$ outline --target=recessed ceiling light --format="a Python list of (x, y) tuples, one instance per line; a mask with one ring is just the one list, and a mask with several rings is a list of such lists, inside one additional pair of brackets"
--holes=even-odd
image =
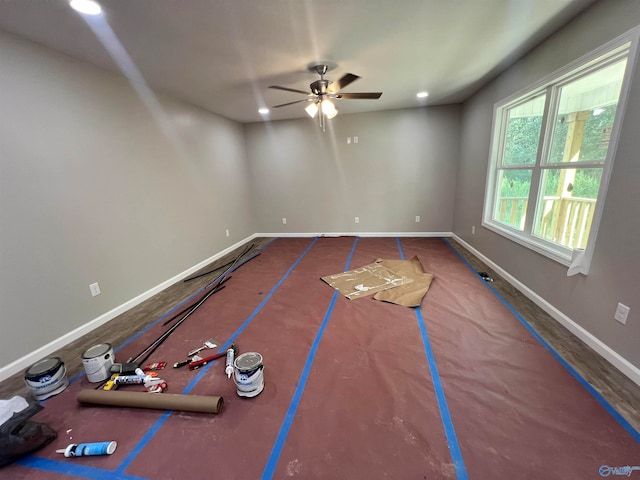
[(269, 109), (267, 108), (260, 108), (258, 111), (259, 113), (265, 115), (263, 114), (267, 114), (269, 113)]
[(417, 93), (416, 97), (417, 96), (419, 98), (425, 98), (429, 96), (428, 92), (424, 91)]
[(70, 0), (69, 5), (75, 10), (81, 13), (89, 15), (99, 15), (102, 11), (100, 5), (96, 2), (92, 0)]

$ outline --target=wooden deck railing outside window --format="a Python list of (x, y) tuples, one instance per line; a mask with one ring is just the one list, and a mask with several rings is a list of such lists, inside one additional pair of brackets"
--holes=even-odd
[[(595, 208), (596, 200), (588, 198), (546, 196), (543, 200), (543, 211), (539, 224), (534, 229), (534, 233), (546, 239), (570, 248), (585, 248), (589, 234)], [(528, 202), (527, 197), (504, 197), (499, 200), (497, 220), (518, 229), (523, 229)]]

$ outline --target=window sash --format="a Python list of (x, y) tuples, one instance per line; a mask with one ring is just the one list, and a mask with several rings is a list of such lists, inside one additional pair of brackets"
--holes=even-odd
[[(535, 225), (541, 215), (537, 209), (543, 197), (542, 179), (546, 172), (565, 169), (602, 169), (601, 181), (592, 216), (582, 273), (587, 274), (592, 256), (617, 144), (621, 122), (626, 106), (631, 75), (634, 71), (640, 26), (632, 30), (542, 80), (535, 85), (495, 105), (492, 138), (482, 225), (491, 230), (565, 265), (570, 265), (573, 250), (534, 233)], [(561, 89), (595, 72), (610, 66), (624, 59), (626, 63), (606, 156), (603, 160), (582, 160), (574, 162), (551, 162), (551, 150), (555, 124), (557, 120)], [(509, 119), (512, 110), (541, 97), (545, 97), (535, 164), (506, 164), (504, 159)], [(501, 192), (500, 180), (506, 172), (531, 170), (531, 180), (524, 219), (524, 230), (520, 229), (498, 220), (497, 215)]]

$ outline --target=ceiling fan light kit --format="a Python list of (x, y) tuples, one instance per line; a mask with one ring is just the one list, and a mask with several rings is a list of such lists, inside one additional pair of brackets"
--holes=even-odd
[(314, 118), (318, 112), (318, 106), (315, 104), (317, 103), (310, 103), (305, 109), (306, 113), (312, 118)]
[(321, 107), (323, 114), (329, 118), (332, 118), (336, 116), (338, 112), (334, 104), (329, 100), (323, 100), (321, 103)]
[(281, 86), (270, 86), (270, 88), (306, 95), (308, 98), (274, 106), (273, 108), (278, 108), (304, 102), (310, 103), (305, 108), (306, 113), (313, 119), (320, 112), (318, 116), (320, 125), (324, 132), (325, 126), (324, 117), (330, 119), (335, 117), (339, 112), (332, 100), (357, 99), (379, 99), (383, 92), (340, 93), (342, 89), (361, 77), (350, 73), (345, 73), (337, 82), (333, 82), (324, 78), (324, 76), (328, 71), (333, 69), (337, 65), (327, 62), (320, 64), (312, 64), (307, 68), (311, 71), (319, 75), (320, 79), (315, 81), (310, 84), (310, 92)]

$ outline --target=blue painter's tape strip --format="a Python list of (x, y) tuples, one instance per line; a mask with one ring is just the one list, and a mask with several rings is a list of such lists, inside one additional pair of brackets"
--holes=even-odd
[(153, 437), (160, 429), (164, 424), (172, 412), (170, 411), (165, 411), (162, 415), (147, 431), (141, 439), (127, 455), (115, 471), (120, 474), (126, 470), (139, 454), (146, 446)]
[(284, 275), (267, 294), (262, 301), (254, 311), (243, 323), (229, 338), (221, 347), (220, 352), (226, 351), (240, 334), (251, 322), (271, 298), (275, 292), (282, 284), (309, 251), (315, 244), (318, 240), (318, 237), (315, 237), (312, 242), (295, 262), (291, 266)]
[[(145, 477), (141, 477), (116, 473), (112, 471), (81, 465), (73, 464), (62, 461), (46, 459), (33, 456), (29, 456), (19, 460), (15, 463), (21, 466), (61, 474), (82, 478), (96, 480), (140, 480)], [(75, 461), (72, 458), (69, 462)]]
[[(420, 307), (414, 308), (428, 362), (438, 406), (452, 460), (458, 480), (467, 480), (468, 476), (455, 430), (446, 399), (433, 352), (430, 343), (424, 320)], [(396, 240), (401, 259), (404, 261), (405, 257), (399, 236)]]
[[(275, 292), (287, 278), (302, 259), (315, 244), (319, 237), (315, 237), (312, 242), (295, 262), (291, 266), (279, 281), (274, 286), (263, 299), (253, 312), (249, 316), (221, 347), (219, 352), (225, 352), (240, 334), (252, 321), (272, 297)], [(185, 388), (182, 393), (186, 394), (190, 392), (215, 362), (216, 361), (207, 363), (201, 370)]]
[(457, 437), (454, 427), (453, 422), (448, 406), (432, 349), (430, 343), (424, 320), (421, 313), (420, 307), (415, 307), (415, 311), (427, 357), (432, 378), (437, 401), (449, 448), (458, 480), (467, 480), (468, 476)]
[[(272, 449), (261, 478), (264, 479), (272, 479), (285, 442), (291, 427), (309, 376), (310, 371), (321, 339), (325, 330), (339, 294), (336, 289), (333, 295), (322, 322), (316, 335), (309, 352), (295, 391)], [(351, 261), (358, 241), (358, 237), (356, 237), (346, 263), (344, 270), (347, 271)]]
[[(70, 379), (69, 382), (72, 383), (85, 376), (86, 374), (84, 371), (80, 373), (79, 373)], [(44, 400), (40, 402), (40, 403), (44, 403)]]
[[(267, 302), (284, 282), (298, 264), (307, 254), (317, 241), (319, 237), (315, 237), (309, 245), (290, 267), (281, 278), (273, 287), (254, 311), (234, 333), (231, 337), (222, 347), (220, 351), (224, 351), (230, 346), (233, 341), (251, 322)], [(164, 424), (171, 414), (171, 411), (166, 411), (156, 422), (142, 438), (126, 457), (116, 470), (116, 472), (123, 472), (135, 459)], [(183, 389), (182, 394), (188, 394), (193, 389), (215, 362), (211, 362), (205, 365), (186, 387)]]
[(572, 376), (578, 380), (607, 411), (611, 415), (615, 418), (618, 423), (640, 444), (640, 433), (590, 384), (541, 336), (500, 294), (495, 288), (484, 280), (478, 274), (470, 263), (452, 246), (448, 240), (443, 239), (449, 247), (462, 261), (489, 289), (514, 315), (527, 330), (569, 371)]

